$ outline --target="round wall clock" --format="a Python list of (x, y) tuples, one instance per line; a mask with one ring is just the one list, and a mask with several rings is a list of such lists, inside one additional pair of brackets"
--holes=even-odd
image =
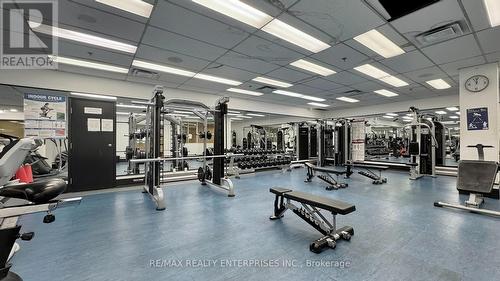
[(473, 92), (479, 92), (487, 88), (489, 84), (489, 80), (486, 76), (482, 75), (475, 75), (466, 80), (465, 85), (465, 87), (468, 91)]

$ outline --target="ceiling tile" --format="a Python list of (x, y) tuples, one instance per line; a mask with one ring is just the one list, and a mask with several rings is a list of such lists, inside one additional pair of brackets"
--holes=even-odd
[(348, 71), (337, 72), (336, 74), (325, 77), (325, 79), (338, 83), (338, 84), (347, 85), (347, 86), (364, 82), (368, 80), (356, 74), (354, 74)]
[(361, 1), (343, 0), (315, 0), (313, 1), (300, 1), (289, 10), (289, 13), (299, 18), (325, 32), (332, 36), (333, 42), (338, 42), (348, 39), (372, 29), (383, 24), (385, 22)]
[(231, 86), (219, 83), (197, 79), (190, 79), (190, 80), (184, 83), (183, 86), (192, 87), (194, 87), (208, 90), (212, 92), (216, 91), (217, 92), (225, 92), (227, 88), (230, 88)]
[(149, 45), (187, 55), (196, 57), (202, 59), (211, 60), (215, 60), (226, 52), (225, 49), (214, 46), (169, 32), (153, 27), (148, 27), (144, 35), (142, 42)]
[(448, 78), (448, 76), (442, 71), (437, 67), (429, 67), (431, 68), (422, 69), (406, 73), (405, 72), (405, 76), (409, 77), (411, 79), (416, 82), (424, 82), (430, 80), (441, 78)]
[(231, 48), (249, 36), (247, 32), (201, 15), (197, 14), (177, 5), (163, 1), (159, 1), (153, 13), (149, 24), (153, 26), (158, 27), (188, 37), (215, 45), (224, 48)]
[(299, 53), (271, 42), (262, 38), (256, 36), (252, 36), (241, 43), (233, 49), (236, 52), (244, 54), (250, 56), (251, 58), (265, 61), (283, 66), (288, 64), (304, 56)]
[[(58, 67), (57, 71), (67, 72), (81, 74), (88, 76), (92, 76), (100, 78), (106, 78), (118, 80), (125, 80), (127, 76), (127, 74), (116, 73), (114, 72), (105, 71), (94, 69), (85, 68), (71, 65), (59, 64)], [(72, 90), (77, 91), (78, 89), (74, 88), (76, 89), (72, 89)]]
[(294, 83), (298, 81), (299, 81), (312, 77), (313, 75), (306, 74), (302, 72), (291, 69), (290, 68), (282, 67), (267, 74), (265, 75), (272, 78), (276, 78), (276, 79)]
[(376, 90), (381, 90), (379, 89), (387, 88), (380, 84), (372, 81), (369, 81), (358, 84), (352, 85), (350, 86), (353, 88), (359, 90), (363, 92), (372, 92)]
[(488, 61), (488, 62), (492, 63), (490, 62), (499, 62), (500, 60), (500, 52), (494, 52), (496, 53), (487, 54), (486, 57)]
[(453, 76), (458, 75), (459, 71), (457, 71), (461, 68), (483, 64), (485, 63), (483, 56), (476, 56), (478, 57), (474, 57), (445, 64), (440, 65), (440, 66), (448, 75)]
[[(302, 94), (309, 95), (315, 95), (315, 94), (323, 92), (323, 90), (311, 87), (302, 84), (298, 84), (286, 89), (285, 90)], [(288, 98), (290, 98), (289, 96)], [(310, 102), (309, 100), (308, 102)]]
[(189, 56), (174, 52), (142, 44), (140, 45), (136, 54), (136, 58), (156, 63), (193, 71), (199, 71), (211, 63), (208, 61)]
[(302, 83), (305, 85), (319, 89), (324, 90), (330, 90), (338, 88), (343, 87), (342, 85), (332, 82), (323, 78), (318, 78)]
[(157, 79), (147, 79), (147, 78), (131, 76), (129, 76), (131, 75), (127, 76), (126, 80), (132, 82), (146, 84), (152, 85), (156, 85), (160, 84), (168, 88), (175, 88), (181, 84), (182, 83), (172, 83), (164, 81), (161, 81)]
[(216, 62), (233, 67), (257, 73), (263, 74), (279, 68), (279, 66), (263, 61), (264, 60), (255, 59), (246, 55), (231, 51), (226, 54), (217, 60)]
[(145, 27), (144, 23), (142, 23), (128, 19), (127, 17), (123, 17), (105, 12), (69, 1), (58, 1), (59, 17), (59, 27), (61, 27), (89, 33), (85, 30), (89, 30), (95, 33), (107, 35), (106, 38), (111, 39), (122, 39), (133, 42), (139, 42)]
[(483, 1), (469, 0), (464, 0), (466, 1), (461, 1), (473, 27), (477, 31), (482, 30), (490, 27), (487, 12)]
[(415, 51), (407, 53), (394, 57), (380, 61), (381, 63), (395, 71), (399, 73), (403, 73), (433, 66), (434, 64), (419, 51)]
[[(146, 18), (141, 16), (107, 5), (100, 3), (96, 1), (82, 0), (71, 0), (69, 1), (84, 5), (88, 7), (97, 9), (104, 12), (113, 14), (139, 22), (145, 23), (149, 20)], [(152, 4), (154, 3), (154, 0), (146, 0), (145, 2)], [(59, 0), (59, 3), (64, 2), (61, 0)]]
[(473, 35), (468, 35), (455, 39), (451, 40), (428, 47), (422, 49), (423, 52), (432, 60), (437, 64), (442, 64), (467, 58), (477, 56), (482, 54), (475, 40)]
[(496, 52), (500, 51), (500, 28), (491, 28), (477, 33), (480, 45), (485, 53), (489, 53)]
[(125, 53), (114, 52), (107, 50), (96, 48), (91, 47), (86, 45), (82, 45), (66, 41), (61, 40), (58, 44), (58, 55), (60, 56), (94, 61), (128, 68), (131, 64), (133, 56), (124, 54)]
[(239, 69), (231, 67), (216, 63), (211, 63), (207, 68), (202, 71), (202, 73), (206, 74), (213, 75), (223, 78), (235, 80), (242, 82), (255, 78), (257, 75), (254, 73)]
[(346, 45), (341, 43), (334, 46), (319, 53), (312, 55), (312, 57), (324, 63), (330, 64), (338, 68), (343, 70), (350, 69), (361, 64), (370, 59), (364, 55), (350, 47)]

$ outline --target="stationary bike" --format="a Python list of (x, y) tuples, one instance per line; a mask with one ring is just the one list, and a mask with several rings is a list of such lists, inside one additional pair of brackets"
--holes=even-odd
[[(28, 184), (24, 184), (11, 180), (16, 172), (22, 164), (28, 154), (41, 144), (29, 138), (20, 139), (9, 135), (0, 134), (0, 138), (10, 141), (0, 152), (0, 281), (22, 281), (22, 278), (10, 271), (12, 264), (8, 263), (19, 247), (15, 241), (19, 239), (27, 241), (31, 240), (34, 236), (33, 232), (24, 233), (20, 234), (21, 226), (17, 224), (20, 216), (23, 215), (44, 212), (48, 213), (43, 220), (44, 223), (50, 223), (54, 221), (56, 217), (51, 213), (58, 208), (77, 205), (81, 202), (81, 198), (61, 199), (54, 199), (64, 192), (67, 186), (66, 181), (59, 179), (52, 179)], [(11, 199), (21, 199), (27, 201), (26, 203), (12, 206), (5, 204)]]

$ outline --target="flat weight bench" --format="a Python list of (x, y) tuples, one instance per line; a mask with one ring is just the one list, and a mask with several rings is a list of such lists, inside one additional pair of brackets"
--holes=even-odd
[[(311, 182), (313, 177), (315, 176), (315, 172), (321, 172), (322, 174), (317, 177), (330, 185), (326, 187), (326, 190), (336, 190), (340, 188), (344, 188), (348, 187), (348, 183), (340, 183), (338, 179), (340, 175), (348, 175), (348, 171), (340, 171), (332, 169), (322, 167), (318, 167), (308, 162), (303, 163), (307, 169), (307, 176), (305, 182)], [(332, 175), (332, 174), (336, 176), (336, 180)]]
[[(274, 215), (269, 218), (273, 220), (281, 219), (286, 211), (289, 209), (313, 227), (324, 235), (324, 236), (314, 241), (310, 244), (310, 250), (315, 253), (320, 253), (327, 247), (334, 249), (337, 241), (341, 239), (349, 241), (354, 233), (352, 226), (346, 226), (336, 229), (336, 214), (346, 215), (356, 210), (354, 205), (348, 203), (306, 193), (295, 191), (285, 188), (274, 187), (269, 190), (276, 195), (274, 203)], [(321, 213), (320, 209), (330, 212), (334, 218), (330, 221)], [(300, 207), (291, 202), (294, 201), (300, 203)]]
[[(363, 169), (363, 171), (358, 171), (358, 175), (359, 174), (373, 180), (372, 184), (380, 184), (387, 183), (387, 178), (383, 177), (382, 176), (382, 172), (383, 170), (387, 170), (390, 168), (387, 166), (376, 165), (361, 163), (363, 162), (351, 162), (353, 163), (348, 163), (347, 166), (351, 168), (356, 168)], [(376, 170), (379, 172), (377, 173), (376, 173), (372, 170)]]

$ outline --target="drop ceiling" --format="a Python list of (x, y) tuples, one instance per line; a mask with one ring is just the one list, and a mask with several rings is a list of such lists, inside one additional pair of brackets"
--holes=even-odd
[[(240, 88), (255, 90), (263, 85), (250, 80), (255, 77), (264, 76), (295, 84), (289, 90), (326, 99), (330, 110), (458, 94), (457, 76), (459, 68), (490, 62), (497, 62), (500, 56), (500, 27), (490, 29), (482, 1), (473, 0), (442, 0), (421, 10), (390, 22), (386, 20), (362, 0), (243, 0), (248, 4), (266, 13), (289, 23), (328, 43), (332, 47), (315, 54), (197, 4), (188, 0), (148, 0), (154, 7), (150, 20), (89, 0), (59, 0), (59, 26), (69, 29), (91, 34), (139, 46), (137, 52), (133, 55), (82, 44), (72, 41), (60, 40), (59, 55), (131, 68), (132, 59), (140, 59), (196, 72), (201, 72), (243, 82)], [(227, 85), (161, 73), (157, 79), (138, 78), (130, 74), (119, 74), (61, 65), (59, 71), (73, 72), (155, 85), (162, 84), (172, 88), (241, 98), (308, 108), (307, 100), (278, 96), (268, 89), (263, 96), (255, 97), (225, 91)], [(414, 41), (414, 34), (430, 30), (434, 24), (457, 20), (465, 21), (468, 29), (461, 37), (427, 46), (421, 46)], [(386, 59), (351, 39), (374, 28), (405, 50), (405, 54)], [(408, 86), (395, 88), (352, 69), (367, 62), (407, 82)], [(338, 72), (325, 78), (289, 65), (292, 61), (307, 58)], [(435, 90), (424, 82), (440, 78), (453, 86), (445, 90)], [(389, 98), (377, 95), (373, 90), (385, 89), (398, 93), (397, 97)], [(335, 99), (342, 96), (357, 98), (360, 103), (350, 104)]]

